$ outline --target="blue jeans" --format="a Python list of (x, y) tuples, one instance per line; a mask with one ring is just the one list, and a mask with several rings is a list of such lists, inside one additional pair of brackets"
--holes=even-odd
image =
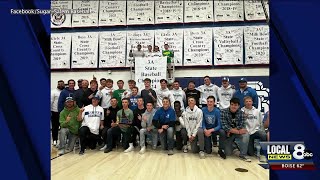
[(140, 130), (140, 146), (143, 147), (145, 146), (145, 141), (146, 135), (152, 135), (152, 144), (155, 148), (157, 146), (158, 138), (158, 133), (157, 129), (153, 129), (148, 132), (147, 129), (143, 128), (141, 129)]
[[(71, 133), (69, 129), (67, 128), (61, 128), (60, 132), (59, 133), (59, 137), (60, 143), (58, 148), (59, 150), (64, 149), (66, 149), (73, 150), (74, 146), (75, 143), (78, 137), (77, 135)], [(66, 141), (68, 137), (68, 140), (69, 138), (68, 145), (66, 145)]]
[(229, 135), (231, 136), (227, 137), (227, 132), (223, 130), (220, 130), (220, 136), (219, 140), (221, 149), (223, 149), (226, 155), (227, 156), (231, 155), (233, 151), (233, 144), (235, 139), (238, 139), (240, 151), (240, 156), (243, 156), (247, 155), (249, 139), (249, 135), (248, 133), (239, 135), (240, 134), (231, 134)]
[(163, 130), (163, 132), (159, 134), (162, 148), (164, 150), (168, 149), (169, 150), (173, 150), (174, 144), (174, 128), (172, 127), (167, 128), (169, 129)]
[[(254, 154), (254, 140), (256, 139), (260, 139), (260, 141), (267, 141), (267, 136), (265, 131), (259, 130), (260, 131), (256, 131), (254, 134), (250, 135), (249, 141), (248, 144), (248, 154), (249, 156), (253, 156)], [(261, 148), (260, 154), (263, 154), (263, 152)]]

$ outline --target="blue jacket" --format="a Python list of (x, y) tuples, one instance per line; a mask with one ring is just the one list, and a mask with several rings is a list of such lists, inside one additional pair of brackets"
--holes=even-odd
[(174, 127), (175, 125), (176, 119), (176, 115), (174, 110), (170, 107), (166, 110), (162, 107), (158, 109), (153, 117), (153, 125), (159, 129), (161, 129), (161, 126), (164, 125), (169, 125), (170, 127)]
[(202, 108), (203, 114), (202, 128), (205, 129), (210, 129), (214, 128), (214, 131), (219, 131), (221, 129), (220, 114), (220, 110), (218, 108), (214, 108), (213, 111), (209, 112), (207, 107), (203, 107), (205, 108)]
[(61, 91), (58, 101), (58, 111), (61, 112), (64, 108), (65, 107), (64, 104), (67, 97), (73, 97), (73, 95), (75, 92), (75, 90), (70, 90), (69, 88), (65, 88), (65, 89)]
[(235, 93), (233, 97), (235, 97), (239, 98), (240, 102), (240, 108), (244, 107), (244, 100), (243, 100), (245, 96), (249, 96), (252, 97), (253, 101), (253, 106), (256, 108), (258, 108), (258, 96), (256, 90), (252, 89), (251, 87), (247, 87), (241, 94), (241, 92), (239, 88)]

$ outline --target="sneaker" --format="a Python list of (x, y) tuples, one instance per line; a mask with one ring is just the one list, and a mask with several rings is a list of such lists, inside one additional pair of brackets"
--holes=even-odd
[(188, 148), (187, 145), (184, 145), (183, 148), (183, 152), (186, 153), (188, 152)]
[(157, 146), (153, 146), (152, 149), (155, 150), (157, 149)]
[(112, 151), (112, 149), (106, 148), (104, 151), (104, 153), (108, 153)]
[(60, 151), (59, 149), (58, 155), (60, 156), (64, 154), (65, 152), (64, 148), (63, 150), (62, 148)]
[(142, 149), (138, 152), (141, 154), (144, 154), (146, 150), (146, 147), (144, 146), (140, 148)]
[(251, 159), (245, 156), (241, 155), (240, 154), (239, 158), (244, 161), (247, 162), (251, 162)]
[(223, 150), (218, 150), (218, 153), (221, 158), (226, 159), (226, 156)]
[(130, 145), (129, 148), (128, 148), (123, 152), (126, 153), (133, 151), (134, 149), (133, 145)]
[(84, 150), (80, 150), (79, 155), (83, 155), (85, 151)]
[(104, 145), (101, 149), (100, 147), (100, 151), (104, 151), (106, 149), (107, 145)]
[(53, 146), (57, 146), (57, 140), (54, 140), (52, 144)]
[(173, 155), (173, 153), (174, 155), (173, 150), (169, 150), (168, 153), (168, 155)]
[(204, 159), (205, 157), (205, 155), (203, 151), (200, 151), (199, 153), (200, 159)]
[(264, 155), (260, 155), (259, 160), (260, 162), (267, 163), (267, 160), (265, 156)]

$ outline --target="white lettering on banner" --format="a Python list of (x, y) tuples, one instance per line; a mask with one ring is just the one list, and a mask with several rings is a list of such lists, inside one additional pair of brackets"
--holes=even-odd
[[(67, 27), (71, 27), (71, 14), (66, 13), (62, 13), (56, 14), (58, 13), (54, 13), (52, 14), (51, 15), (51, 28), (58, 28)], [(60, 1), (51, 1), (51, 9), (67, 10), (72, 9), (72, 1), (62, 1), (58, 0)]]
[(166, 79), (167, 65), (167, 61), (166, 57), (151, 57), (145, 58), (137, 57), (135, 63), (135, 81), (137, 82), (137, 86), (140, 90), (144, 89), (144, 84), (143, 79), (147, 78), (151, 79), (151, 87), (155, 89), (159, 89), (160, 88), (160, 84), (159, 84), (161, 79)]
[(243, 64), (243, 27), (216, 27), (218, 28), (213, 28), (214, 48), (214, 65), (236, 65)]
[(124, 31), (109, 31), (107, 32), (100, 32), (99, 37), (99, 68), (103, 68), (110, 67), (108, 68), (115, 67), (125, 67), (125, 62), (126, 36), (126, 32)]
[(99, 26), (105, 26), (122, 25), (126, 25), (126, 1), (100, 1), (99, 8)]
[(269, 64), (269, 52), (270, 54), (269, 45), (269, 26), (265, 25), (261, 25), (263, 26), (249, 26), (244, 28), (245, 49), (245, 64)]
[(215, 0), (214, 3), (214, 12), (215, 20), (216, 22), (221, 21), (243, 21), (244, 19), (243, 1), (235, 0), (231, 1), (221, 0)]
[(51, 36), (51, 69), (70, 69), (70, 62), (71, 44), (71, 34), (66, 33), (62, 33), (56, 34), (58, 33), (52, 33)]
[(156, 24), (165, 23), (183, 23), (183, 1), (179, 0), (175, 1), (162, 1), (156, 0), (155, 3), (155, 22)]
[(184, 22), (188, 23), (193, 22), (212, 22), (214, 18), (213, 13), (213, 1), (199, 1), (189, 0), (185, 0), (184, 3)]
[(98, 33), (96, 32), (87, 32), (83, 33), (73, 33), (72, 36), (72, 57), (71, 68), (97, 68), (97, 64), (98, 56), (97, 57), (98, 51)]
[[(261, 0), (246, 0), (245, 2), (244, 0), (245, 14), (245, 19), (248, 20), (265, 20), (266, 18), (263, 8)], [(268, 4), (264, 5), (267, 6), (268, 6)], [(265, 1), (267, 0), (263, 0)]]
[(132, 62), (130, 61), (129, 60), (129, 54), (130, 50), (136, 51), (137, 49), (137, 45), (140, 44), (141, 44), (142, 48), (142, 51), (146, 52), (147, 50), (147, 46), (150, 45), (154, 46), (154, 31), (152, 30), (142, 30), (140, 31), (127, 31), (127, 53), (126, 66), (128, 67), (130, 66)]
[(90, 14), (72, 14), (72, 27), (85, 27), (94, 26), (98, 26), (98, 15), (99, 5), (99, 1), (73, 1), (73, 9), (90, 9)]
[(184, 66), (205, 66), (212, 65), (212, 29), (210, 28), (193, 28), (189, 29), (185, 29), (184, 32)]
[(168, 43), (169, 47), (169, 50), (172, 50), (174, 53), (174, 57), (173, 59), (175, 63), (175, 66), (182, 66), (182, 61), (183, 41), (183, 29), (165, 29), (163, 30), (155, 30), (155, 45), (158, 45), (160, 49), (160, 50), (164, 50), (164, 43)]
[(146, 24), (154, 24), (154, 1), (152, 0), (138, 0), (136, 1), (127, 1), (127, 25)]

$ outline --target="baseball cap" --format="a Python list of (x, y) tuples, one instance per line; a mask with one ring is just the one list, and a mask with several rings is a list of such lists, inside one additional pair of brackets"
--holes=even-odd
[(240, 82), (247, 82), (246, 78), (242, 77), (239, 81)]
[(229, 78), (227, 77), (222, 77), (222, 81), (229, 81)]
[(94, 95), (92, 99), (95, 99), (100, 100), (100, 97), (97, 95), (95, 95), (95, 97)]
[(74, 101), (73, 97), (67, 97), (65, 100), (65, 102), (72, 101)]

